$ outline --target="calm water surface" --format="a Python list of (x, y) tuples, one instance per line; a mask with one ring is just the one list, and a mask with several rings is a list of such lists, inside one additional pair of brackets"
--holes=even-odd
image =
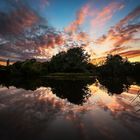
[[(26, 81), (21, 80), (19, 81), (5, 82), (1, 83), (0, 90), (0, 140), (68, 140), (91, 140), (95, 139), (124, 140), (126, 139), (131, 140), (140, 140), (140, 98), (139, 94), (140, 88), (136, 83), (130, 85), (130, 84), (123, 83), (114, 85), (114, 82), (111, 82), (112, 86), (110, 87), (96, 80), (69, 80), (65, 81), (61, 80), (51, 80), (43, 82), (38, 80)], [(119, 79), (119, 83), (121, 82)]]

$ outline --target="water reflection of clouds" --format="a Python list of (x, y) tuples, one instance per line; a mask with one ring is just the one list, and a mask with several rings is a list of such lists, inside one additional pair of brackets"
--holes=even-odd
[[(27, 125), (32, 125), (33, 122), (33, 127), (38, 130), (38, 126), (39, 128), (43, 128), (42, 136), (44, 137), (47, 135), (50, 139), (54, 136), (50, 136), (55, 130), (55, 132), (59, 129), (67, 128), (71, 133), (71, 138), (90, 139), (96, 137), (101, 138), (103, 136), (109, 139), (122, 139), (126, 137), (125, 135), (130, 136), (128, 137), (137, 139), (137, 136), (139, 136), (140, 121), (140, 115), (137, 111), (139, 106), (135, 106), (135, 103), (139, 101), (138, 97), (133, 103), (132, 100), (136, 97), (139, 86), (131, 86), (128, 92), (123, 92), (122, 94), (109, 96), (105, 90), (95, 83), (95, 84), (89, 86), (91, 96), (86, 99), (86, 102), (81, 105), (76, 105), (69, 102), (65, 99), (62, 99), (58, 97), (52, 92), (51, 88), (40, 87), (34, 91), (26, 90), (22, 89), (18, 89), (14, 87), (9, 87), (9, 89), (4, 87), (0, 89), (0, 115), (11, 116), (15, 116), (10, 118), (12, 121), (16, 121), (19, 125), (23, 127), (24, 123), (30, 123)], [(36, 126), (34, 126), (34, 122), (36, 125), (36, 121), (40, 123)], [(67, 130), (65, 134), (68, 134)], [(0, 121), (2, 119), (0, 116)], [(60, 133), (63, 131), (61, 129)]]
[(140, 87), (132, 85), (128, 91), (129, 92), (123, 92), (122, 94), (118, 95), (114, 95), (110, 96), (106, 93), (107, 91), (100, 88), (101, 87), (96, 85), (98, 84), (93, 84), (88, 87), (90, 91), (91, 96), (87, 98), (85, 103), (82, 105), (75, 105), (68, 102), (67, 99), (62, 99), (58, 97), (54, 94), (52, 93), (51, 88), (49, 88), (41, 87), (34, 91), (27, 91), (23, 89), (18, 89), (14, 87), (9, 87), (9, 89), (5, 87), (1, 88), (0, 89), (0, 104), (4, 104), (6, 106), (13, 104), (19, 101), (25, 101), (25, 104), (29, 102), (27, 101), (30, 100), (31, 101), (30, 104), (35, 101), (41, 102), (45, 102), (51, 106), (53, 108), (58, 108), (62, 110), (62, 111), (71, 110), (75, 112), (83, 112), (91, 109), (97, 106), (104, 108), (105, 110), (107, 109), (111, 111), (112, 112), (127, 111), (131, 111), (133, 112), (137, 110), (139, 106), (138, 106), (134, 104), (139, 102), (139, 96), (138, 98), (134, 98), (137, 96), (137, 92), (139, 91)]
[[(128, 91), (126, 91), (121, 94), (117, 95), (113, 95), (109, 96), (107, 93), (107, 92), (108, 91), (103, 88), (99, 88), (102, 86), (95, 84), (93, 84), (89, 86), (89, 90), (90, 89), (92, 95), (90, 97), (87, 101), (87, 102), (96, 104), (102, 106), (102, 107), (110, 109), (112, 111), (119, 111), (123, 110), (130, 111), (128, 110), (132, 111), (136, 111), (137, 110), (137, 106), (134, 106), (134, 103), (136, 103), (140, 101), (140, 98), (135, 98), (137, 95), (140, 89), (140, 87), (135, 85), (131, 85), (131, 86)], [(132, 102), (133, 99), (135, 99), (133, 103)]]

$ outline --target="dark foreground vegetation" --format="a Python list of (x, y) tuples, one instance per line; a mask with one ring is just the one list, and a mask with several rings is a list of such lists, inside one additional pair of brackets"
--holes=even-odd
[(126, 59), (125, 59), (118, 55), (108, 55), (104, 64), (100, 66), (96, 66), (90, 63), (89, 62), (89, 56), (87, 53), (86, 54), (82, 48), (72, 48), (74, 49), (70, 49), (66, 52), (61, 52), (58, 54), (52, 57), (53, 58), (49, 61), (43, 62), (37, 62), (36, 59), (32, 59), (23, 61), (19, 61), (15, 63), (12, 65), (4, 66), (0, 66), (0, 77), (28, 77), (36, 77), (41, 76), (48, 77), (53, 78), (51, 77), (60, 78), (71, 78), (69, 77), (75, 78), (73, 77), (80, 78), (91, 78), (92, 76), (96, 76), (101, 78), (116, 77), (127, 77), (140, 78), (140, 63), (131, 63)]

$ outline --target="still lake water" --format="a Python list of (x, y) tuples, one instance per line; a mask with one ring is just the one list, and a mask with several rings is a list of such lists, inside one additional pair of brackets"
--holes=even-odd
[(119, 79), (119, 84), (114, 85), (114, 81), (109, 84), (112, 86), (102, 85), (96, 80), (56, 80), (42, 81), (38, 80), (26, 81), (21, 80), (17, 81), (7, 82), (1, 83), (0, 90), (0, 140), (79, 140), (89, 140), (98, 139), (105, 140), (103, 139), (112, 140), (139, 140), (140, 138), (140, 87), (136, 83), (129, 85), (122, 83)]

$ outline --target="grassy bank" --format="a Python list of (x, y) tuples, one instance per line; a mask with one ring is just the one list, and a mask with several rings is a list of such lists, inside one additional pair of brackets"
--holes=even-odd
[(88, 73), (52, 73), (46, 76), (42, 76), (43, 78), (56, 79), (62, 80), (60, 79), (65, 80), (76, 80), (80, 79), (78, 80), (84, 79), (82, 80), (86, 79), (90, 79), (95, 78), (95, 76)]

